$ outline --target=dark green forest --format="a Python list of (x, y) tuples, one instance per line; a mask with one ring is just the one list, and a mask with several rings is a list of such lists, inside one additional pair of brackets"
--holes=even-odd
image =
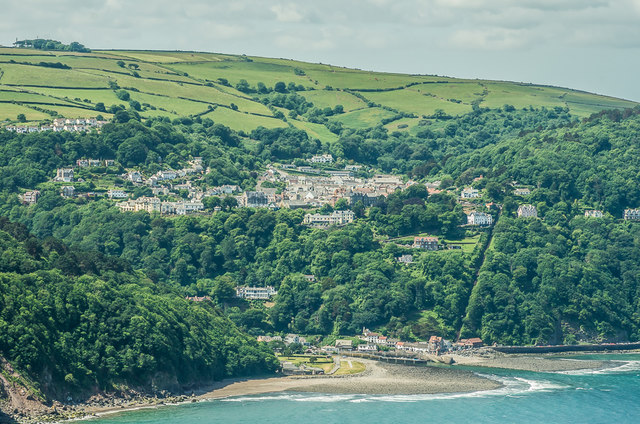
[[(291, 332), (325, 335), (354, 335), (366, 326), (406, 340), (424, 340), (431, 335), (481, 337), (486, 343), (535, 344), (640, 340), (639, 290), (640, 224), (622, 221), (622, 210), (639, 206), (640, 109), (603, 112), (581, 121), (561, 109), (517, 109), (507, 106), (497, 110), (479, 109), (460, 117), (441, 116), (425, 121), (418, 133), (388, 132), (383, 126), (365, 130), (335, 129), (340, 136), (334, 144), (323, 143), (294, 128), (237, 133), (208, 119), (192, 118), (171, 121), (159, 118), (140, 122), (132, 110), (98, 132), (15, 134), (0, 130), (0, 215), (5, 215), (2, 258), (3, 307), (0, 336), (0, 352), (37, 379), (49, 373), (73, 386), (96, 382), (104, 388), (119, 380), (144, 383), (160, 368), (181, 382), (274, 369), (273, 358), (251, 341), (249, 335)], [(305, 211), (232, 208), (229, 202), (222, 211), (179, 217), (120, 212), (110, 200), (63, 199), (49, 182), (57, 169), (84, 157), (116, 158), (121, 168), (104, 172), (123, 173), (126, 166), (153, 173), (167, 165), (176, 168), (197, 156), (212, 170), (205, 178), (207, 185), (236, 184), (246, 190), (254, 188), (259, 175), (269, 163), (305, 159), (328, 152), (342, 162), (368, 165), (375, 171), (399, 174), (420, 183), (390, 195), (377, 206), (351, 205), (357, 218), (354, 223), (341, 228), (313, 229), (301, 225)], [(483, 191), (482, 201), (501, 204), (491, 211), (497, 223), (493, 229), (464, 229), (465, 216), (455, 190), (470, 185)], [(424, 233), (436, 235), (442, 240), (479, 236), (473, 251), (451, 250), (421, 253), (387, 239)], [(279, 290), (272, 307), (235, 299), (236, 285), (274, 286)], [(269, 102), (304, 114), (309, 105), (273, 94)], [(36, 206), (21, 206), (17, 193), (38, 187), (43, 193)], [(521, 203), (531, 203), (538, 208), (538, 219), (517, 219), (514, 212)], [(213, 302), (193, 305), (183, 300), (185, 295), (209, 295)], [(440, 180), (443, 192), (430, 195), (422, 182)], [(585, 209), (602, 209), (606, 216), (600, 220), (583, 218)], [(513, 195), (515, 185), (530, 187), (531, 193), (526, 199)], [(414, 264), (398, 264), (396, 256), (413, 252)], [(190, 363), (181, 374), (177, 363)], [(32, 347), (35, 339), (49, 342)], [(50, 370), (51, 357), (59, 369)], [(315, 282), (303, 277), (313, 273)]]
[(2, 218), (0, 224), (0, 353), (19, 370), (25, 371), (42, 393), (59, 397), (93, 387), (113, 391), (121, 385), (159, 390), (236, 376), (273, 372), (277, 367), (277, 361), (271, 352), (244, 334), (209, 302), (188, 302), (175, 289), (152, 282), (142, 274), (134, 271), (125, 260), (97, 252), (73, 249), (51, 237), (42, 240), (30, 235), (25, 227)]

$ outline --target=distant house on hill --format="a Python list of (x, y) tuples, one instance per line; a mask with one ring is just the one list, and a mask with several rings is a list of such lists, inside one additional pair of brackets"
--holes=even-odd
[(413, 256), (409, 254), (405, 254), (397, 258), (398, 263), (409, 264), (413, 263)]
[(353, 344), (352, 340), (337, 339), (335, 342), (335, 346), (337, 349), (344, 350), (352, 350), (353, 348)]
[(584, 217), (589, 218), (601, 218), (605, 215), (603, 215), (603, 211), (599, 210), (588, 210), (584, 212)]
[(265, 208), (269, 205), (269, 200), (268, 196), (265, 192), (261, 191), (251, 192), (253, 191), (248, 191), (238, 196), (238, 202), (239, 206), (244, 207)]
[(304, 216), (303, 224), (308, 225), (324, 227), (328, 226), (337, 225), (342, 225), (347, 224), (353, 222), (355, 215), (352, 211), (347, 210), (343, 211), (334, 211), (331, 215), (312, 214), (308, 214)]
[(61, 189), (61, 196), (67, 198), (75, 197), (74, 196), (75, 190), (74, 186), (63, 186)]
[(74, 172), (73, 168), (58, 168), (56, 172), (56, 176), (55, 181), (64, 182), (73, 182), (74, 178)]
[(632, 220), (637, 221), (635, 220), (640, 220), (640, 209), (626, 209), (623, 216), (625, 221), (626, 220)]
[(474, 211), (467, 214), (467, 224), (472, 225), (483, 226), (492, 225), (492, 217), (490, 214)]
[(525, 218), (536, 217), (538, 216), (536, 207), (530, 204), (520, 205), (517, 211), (517, 213), (518, 217)]
[(414, 242), (412, 246), (414, 248), (429, 250), (438, 250), (438, 237), (414, 237)]
[(463, 199), (467, 199), (476, 198), (480, 197), (480, 194), (478, 190), (469, 187), (462, 190), (461, 195), (460, 197)]
[(34, 191), (29, 191), (25, 193), (21, 196), (22, 200), (23, 203), (29, 205), (36, 204), (40, 196), (41, 192), (37, 190), (32, 190)]
[(253, 300), (269, 300), (271, 297), (276, 295), (277, 293), (273, 286), (261, 287), (255, 287), (244, 286), (236, 288), (236, 297)]
[(527, 196), (531, 194), (531, 193), (530, 189), (526, 188), (518, 188), (514, 190), (514, 195), (521, 196)]
[(325, 155), (317, 155), (313, 156), (310, 160), (311, 163), (332, 163), (333, 159), (332, 155), (328, 154), (323, 154)]
[(356, 192), (349, 195), (349, 204), (354, 205), (359, 201), (361, 201), (365, 207), (376, 206), (384, 201), (377, 195), (373, 193), (362, 193)]

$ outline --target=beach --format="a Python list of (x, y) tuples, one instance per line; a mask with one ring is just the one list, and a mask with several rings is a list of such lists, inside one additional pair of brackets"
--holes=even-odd
[(289, 391), (294, 392), (306, 392), (352, 394), (423, 394), (468, 392), (495, 389), (501, 387), (500, 382), (477, 376), (471, 371), (456, 369), (452, 367), (410, 366), (390, 364), (358, 358), (357, 361), (365, 364), (366, 368), (362, 373), (352, 375), (334, 376), (278, 377), (251, 379), (233, 379), (225, 380), (196, 392), (191, 396), (173, 397), (161, 400), (155, 399), (134, 400), (116, 405), (85, 405), (76, 409), (76, 415), (97, 416), (128, 410), (157, 407), (165, 405), (194, 402), (240, 396), (246, 396)]
[[(130, 410), (150, 408), (224, 398), (282, 392), (308, 392), (338, 394), (397, 395), (460, 393), (493, 390), (502, 387), (501, 382), (480, 376), (467, 366), (545, 372), (571, 371), (582, 369), (598, 369), (613, 365), (605, 361), (589, 360), (581, 360), (554, 355), (508, 355), (491, 352), (480, 355), (446, 355), (453, 360), (455, 365), (423, 365), (419, 366), (401, 365), (359, 358), (352, 359), (365, 364), (365, 371), (358, 374), (335, 376), (279, 376), (245, 379), (240, 378), (224, 380), (178, 396), (169, 396), (162, 398), (139, 396), (127, 399), (104, 397), (73, 405), (66, 405), (63, 410), (58, 407), (54, 415), (59, 420), (84, 417), (99, 416)], [(54, 417), (48, 414), (48, 420)]]

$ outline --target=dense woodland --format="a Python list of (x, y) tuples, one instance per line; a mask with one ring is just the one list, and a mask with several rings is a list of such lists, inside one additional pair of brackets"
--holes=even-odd
[[(177, 360), (193, 364), (175, 377), (184, 382), (197, 376), (216, 378), (273, 367), (272, 360), (222, 315), (250, 334), (282, 332), (329, 335), (356, 334), (364, 325), (407, 340), (424, 339), (432, 335), (481, 337), (487, 342), (523, 344), (640, 339), (639, 273), (640, 235), (637, 224), (620, 221), (622, 209), (640, 206), (639, 172), (640, 110), (609, 111), (579, 122), (563, 109), (517, 109), (507, 106), (498, 110), (477, 109), (466, 116), (429, 118), (417, 133), (389, 132), (383, 127), (361, 130), (335, 128), (340, 137), (334, 144), (323, 143), (294, 128), (237, 133), (208, 119), (150, 119), (141, 124), (133, 111), (124, 111), (98, 133), (41, 133), (21, 135), (0, 130), (0, 214), (8, 218), (3, 227), (18, 228), (20, 222), (34, 236), (3, 234), (2, 286), (7, 306), (19, 298), (25, 308), (3, 308), (0, 324), (14, 331), (0, 331), (0, 352), (37, 377), (49, 372), (72, 383), (94, 381), (106, 386), (119, 379), (143, 379), (162, 367), (173, 371)], [(214, 213), (182, 217), (152, 216), (144, 212), (122, 213), (109, 201), (65, 200), (48, 182), (57, 169), (83, 157), (114, 158), (123, 166), (154, 172), (166, 165), (176, 167), (199, 155), (213, 171), (205, 177), (209, 184), (236, 184), (250, 190), (266, 164), (279, 161), (302, 161), (317, 153), (330, 153), (341, 161), (369, 165), (374, 170), (404, 175), (417, 181), (442, 180), (443, 193), (429, 195), (423, 184), (389, 196), (380, 205), (366, 209), (360, 204), (352, 205), (358, 220), (345, 228), (311, 229), (301, 225), (304, 211), (230, 208)], [(493, 230), (482, 230), (474, 251), (413, 252), (408, 248), (385, 239), (428, 232), (444, 239), (465, 237), (465, 216), (451, 189), (472, 184), (484, 192), (484, 199), (504, 205)], [(279, 290), (273, 308), (234, 299), (236, 285), (273, 285)], [(514, 180), (533, 189), (526, 202), (537, 206), (540, 219), (516, 219), (514, 212), (524, 200), (513, 195)], [(268, 102), (307, 114), (309, 105), (271, 92)], [(17, 193), (37, 187), (44, 193), (35, 206), (21, 206)], [(210, 295), (215, 306), (186, 304), (184, 295)], [(600, 208), (608, 214), (599, 220), (581, 218), (585, 209)], [(394, 259), (404, 253), (415, 253), (415, 263), (407, 267)], [(45, 368), (52, 355), (61, 358), (59, 370)], [(35, 340), (51, 340), (39, 347), (21, 348), (27, 346)], [(303, 274), (314, 274), (316, 281), (308, 281)]]
[(125, 386), (160, 390), (173, 389), (181, 385), (222, 379), (226, 377), (270, 372), (276, 369), (277, 361), (271, 353), (241, 332), (209, 302), (188, 302), (176, 290), (164, 285), (155, 284), (142, 274), (133, 270), (127, 261), (92, 250), (87, 251), (70, 248), (58, 240), (50, 237), (42, 240), (30, 235), (23, 225), (11, 223), (2, 217), (0, 224), (0, 349), (3, 357), (33, 380), (36, 388), (46, 395), (63, 396), (91, 386), (110, 391)]

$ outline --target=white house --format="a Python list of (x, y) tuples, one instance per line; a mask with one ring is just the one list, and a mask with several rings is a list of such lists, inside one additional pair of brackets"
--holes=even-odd
[(33, 190), (35, 191), (29, 191), (25, 193), (22, 195), (22, 199), (23, 203), (28, 204), (35, 204), (39, 198), (41, 193), (37, 190)]
[(603, 211), (599, 210), (587, 210), (586, 212), (585, 210), (584, 216), (587, 218), (601, 218), (605, 215), (603, 215)]
[(333, 158), (331, 154), (327, 154), (323, 155), (317, 155), (313, 156), (310, 160), (310, 162), (315, 163), (331, 163), (333, 162)]
[(375, 344), (360, 344), (362, 345), (358, 345), (357, 350), (361, 352), (377, 352), (378, 350), (378, 346)]
[(518, 188), (514, 190), (514, 194), (518, 196), (527, 196), (531, 194), (531, 193), (530, 189), (526, 188)]
[(344, 210), (346, 211), (335, 211), (329, 215), (313, 214), (309, 214), (305, 215), (303, 223), (307, 225), (318, 226), (323, 226), (342, 225), (347, 224), (353, 222), (355, 215), (352, 211)]
[(465, 188), (461, 193), (461, 198), (464, 199), (479, 198), (480, 196), (479, 191), (476, 189), (470, 188)]
[(66, 198), (70, 198), (74, 196), (75, 190), (74, 186), (63, 186), (61, 189), (61, 196)]
[(530, 204), (520, 205), (517, 211), (517, 213), (518, 217), (525, 218), (536, 217), (538, 216), (536, 207)]
[(55, 181), (64, 182), (73, 182), (74, 178), (74, 170), (71, 168), (58, 168), (56, 172), (56, 176)]
[(438, 250), (438, 237), (414, 237), (414, 242), (412, 247), (414, 248), (430, 250)]
[(413, 256), (409, 254), (405, 254), (397, 258), (398, 263), (409, 264), (413, 263)]
[(624, 211), (624, 220), (640, 220), (640, 209), (627, 209), (625, 210)]
[(272, 286), (262, 287), (255, 287), (244, 286), (236, 288), (236, 296), (240, 298), (248, 299), (253, 300), (267, 300), (278, 293)]
[(107, 195), (110, 199), (124, 199), (128, 198), (128, 193), (122, 190), (116, 189), (110, 189), (112, 190), (108, 190)]
[(474, 211), (467, 215), (467, 224), (469, 225), (484, 226), (488, 226), (492, 225), (492, 217), (490, 214)]

